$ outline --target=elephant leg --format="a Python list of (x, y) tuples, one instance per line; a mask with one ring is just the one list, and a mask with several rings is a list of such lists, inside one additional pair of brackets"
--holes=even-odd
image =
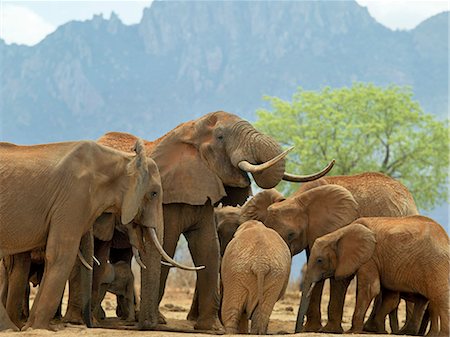
[(398, 308), (395, 308), (394, 310), (389, 313), (389, 323), (392, 335), (398, 333), (399, 329), (398, 314)]
[[(239, 332), (245, 332), (243, 331), (246, 327), (245, 333), (248, 333), (248, 322), (248, 318), (245, 312), (245, 304), (248, 299), (247, 293), (245, 289), (241, 287), (231, 283), (231, 286), (224, 289), (223, 299), (222, 316), (222, 320), (227, 334), (236, 334)], [(244, 324), (244, 319), (247, 321), (247, 325)]]
[[(176, 248), (179, 238), (181, 234), (180, 221), (179, 217), (181, 216), (179, 212), (176, 211), (177, 209), (176, 205), (164, 205), (163, 209), (164, 213), (164, 234), (163, 247), (164, 249), (170, 257), (174, 256)], [(162, 266), (161, 269), (160, 281), (159, 296), (158, 303), (160, 303), (164, 295), (166, 281), (170, 268), (166, 266)], [(143, 294), (144, 290), (145, 292), (144, 285), (143, 275), (145, 270), (141, 270), (141, 302), (139, 316), (139, 321), (141, 321), (141, 313), (143, 309), (143, 304), (142, 302), (145, 297)], [(159, 324), (166, 324), (164, 316), (159, 312)], [(145, 287), (154, 287), (149, 282)]]
[(0, 259), (0, 300), (2, 304), (6, 307), (7, 296), (8, 288), (8, 277), (6, 268), (5, 263), (3, 259)]
[(63, 319), (63, 322), (74, 324), (83, 324), (82, 313), (81, 274), (81, 268), (84, 268), (78, 260), (76, 260), (69, 277), (69, 295), (67, 309)]
[[(418, 297), (414, 299), (413, 311), (412, 311), (407, 319), (405, 324), (399, 332), (398, 330), (398, 334), (407, 335), (417, 335), (419, 331), (423, 316), (427, 306), (428, 302), (427, 298), (422, 297)], [(411, 301), (407, 301), (407, 306), (410, 302), (409, 307), (412, 308)]]
[(191, 230), (185, 234), (194, 263), (198, 266), (205, 265), (205, 269), (197, 271), (198, 304), (199, 314), (197, 321), (193, 328), (203, 330), (223, 330), (222, 325), (218, 318), (219, 299), (218, 288), (219, 262), (219, 243), (215, 226), (213, 219), (213, 207), (203, 207), (203, 215), (196, 229)]
[[(276, 302), (280, 296), (281, 293), (283, 292), (284, 284), (277, 279), (267, 280), (266, 278), (264, 288), (264, 294), (262, 302), (258, 303), (251, 317), (251, 334), (267, 334), (267, 330), (271, 313)], [(269, 281), (270, 283), (268, 287)]]
[(428, 327), (430, 320), (430, 316), (429, 309), (427, 308), (424, 313), (420, 326), (418, 333), (419, 336), (421, 336), (425, 335), (425, 333)]
[[(58, 223), (51, 225), (47, 241), (46, 254), (46, 264), (43, 278), (38, 293), (34, 302), (25, 328), (31, 327), (35, 329), (50, 329), (50, 320), (54, 315), (64, 291), (65, 284), (69, 276), (75, 262), (80, 243), (81, 237), (80, 229), (71, 225), (73, 221), (71, 219), (70, 224)], [(63, 236), (59, 230), (60, 228), (71, 229), (66, 231)]]
[(363, 329), (364, 318), (372, 299), (380, 293), (380, 284), (379, 275), (376, 267), (373, 262), (369, 262), (360, 268), (357, 273), (357, 295), (355, 309), (352, 320), (352, 326), (348, 333), (361, 333)]
[(338, 333), (342, 333), (343, 329), (341, 325), (346, 292), (349, 285), (353, 277), (350, 277), (343, 280), (337, 281), (334, 279), (330, 279), (330, 301), (328, 307), (328, 321), (326, 325), (321, 329), (321, 332)]
[(108, 262), (110, 254), (111, 245), (111, 241), (102, 241), (98, 239), (94, 238), (94, 253), (95, 257), (100, 261), (100, 265), (94, 264), (93, 272), (92, 285), (92, 292), (91, 294), (92, 298), (91, 303), (93, 312), (96, 319), (104, 319), (104, 313), (101, 307), (101, 303), (106, 293), (107, 286), (101, 286), (107, 276), (111, 272), (110, 268), (112, 268), (110, 263)]
[(197, 286), (196, 284), (195, 291), (193, 297), (193, 298), (189, 312), (187, 316), (187, 320), (192, 321), (196, 321), (198, 318), (199, 313), (198, 302), (198, 291)]
[(309, 306), (306, 315), (306, 322), (303, 328), (302, 332), (318, 332), (322, 329), (321, 320), (321, 308), (320, 308), (323, 289), (324, 281), (318, 281), (314, 287), (312, 292)]
[(22, 321), (23, 305), (26, 293), (31, 264), (31, 257), (30, 252), (25, 252), (11, 256), (11, 265), (10, 267), (8, 292), (6, 308), (9, 316), (13, 323), (20, 328), (22, 328), (24, 324)]
[(15, 331), (19, 331), (18, 327), (12, 322), (8, 315), (5, 307), (7, 298), (8, 277), (7, 272), (5, 265), (5, 261), (2, 259), (0, 259), (0, 288), (3, 288), (2, 300), (0, 302), (0, 331), (11, 330)]
[(135, 298), (134, 288), (133, 283), (134, 285), (134, 279), (132, 278), (127, 282), (125, 298), (126, 305), (128, 309), (128, 314), (125, 318), (127, 321), (132, 322), (136, 320), (135, 311), (135, 302), (134, 298)]
[(3, 304), (4, 303), (0, 303), (0, 331), (10, 330), (15, 331), (19, 331), (18, 327), (11, 321), (9, 317)]
[(372, 312), (372, 319), (367, 321), (364, 325), (364, 331), (371, 332), (387, 334), (385, 327), (385, 317), (390, 313), (396, 310), (400, 301), (400, 297), (398, 292), (390, 291), (384, 288), (379, 295), (375, 299), (374, 304), (374, 308)]
[(426, 336), (439, 336), (439, 308), (436, 302), (430, 300), (430, 302), (428, 306), (428, 308), (430, 315), (430, 327), (429, 331)]

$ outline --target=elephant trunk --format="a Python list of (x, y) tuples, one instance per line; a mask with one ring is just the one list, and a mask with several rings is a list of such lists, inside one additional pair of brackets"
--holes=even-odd
[(83, 320), (87, 327), (91, 328), (93, 326), (92, 322), (91, 301), (93, 273), (92, 266), (93, 264), (94, 246), (93, 234), (91, 230), (82, 237), (80, 245), (81, 253), (79, 254), (87, 259), (86, 262), (90, 268), (84, 266), (80, 266), (80, 284), (82, 297), (81, 300), (81, 306), (82, 316)]
[[(257, 146), (252, 146), (253, 157), (256, 163), (264, 163), (279, 155), (283, 152), (279, 144), (275, 140), (268, 136), (256, 132), (253, 136), (253, 144)], [(269, 168), (260, 172), (251, 173), (258, 186), (265, 189), (269, 189), (274, 187), (282, 180), (285, 170), (285, 161), (284, 158)]]
[[(279, 144), (272, 138), (256, 130), (250, 123), (241, 120), (235, 124), (232, 131), (236, 141), (230, 144), (231, 148), (229, 150), (231, 154), (231, 160), (234, 166), (238, 167), (247, 172), (251, 173), (258, 186), (265, 189), (273, 188), (282, 180), (285, 168), (285, 161), (284, 157), (286, 154), (282, 155), (283, 152)], [(248, 164), (252, 164), (256, 165), (265, 163), (280, 155), (282, 156), (274, 163), (266, 167), (254, 169)]]
[(315, 285), (315, 282), (311, 282), (311, 280), (307, 277), (304, 282), (304, 286), (302, 290), (302, 294), (296, 322), (295, 333), (298, 333), (302, 331), (303, 324), (304, 320), (304, 316), (305, 316), (308, 309), (312, 292)]
[[(143, 264), (147, 268), (141, 268), (141, 291), (140, 295), (141, 299), (138, 326), (140, 330), (147, 330), (154, 329), (158, 323), (159, 315), (159, 290), (161, 270), (161, 257), (154, 243), (150, 240), (145, 240), (143, 244), (144, 246), (144, 251), (139, 254)], [(148, 236), (144, 234), (145, 237)]]

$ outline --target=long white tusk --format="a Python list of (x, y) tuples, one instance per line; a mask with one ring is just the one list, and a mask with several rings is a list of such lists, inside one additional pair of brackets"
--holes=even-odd
[(311, 286), (306, 296), (308, 299), (311, 295), (313, 290), (316, 283), (314, 281), (311, 285)]
[(96, 255), (93, 255), (93, 260), (99, 267), (101, 265), (100, 261), (94, 256)]
[(136, 260), (136, 261), (141, 268), (146, 269), (147, 269), (147, 268), (143, 262), (142, 261), (140, 257), (140, 255), (138, 249), (133, 246), (132, 248), (133, 254)]
[(290, 148), (286, 150), (272, 159), (268, 161), (261, 164), (252, 164), (247, 161), (239, 161), (238, 166), (241, 170), (252, 173), (259, 173), (271, 167), (284, 158), (294, 147), (290, 147)]
[(77, 255), (83, 265), (89, 270), (93, 270), (93, 267), (89, 265), (89, 264), (84, 258), (81, 253), (81, 250), (80, 252), (79, 250)]
[(161, 261), (161, 264), (170, 268), (176, 267), (171, 264), (165, 261)]
[(191, 267), (185, 266), (173, 260), (164, 250), (159, 241), (157, 237), (156, 231), (154, 228), (150, 228), (150, 234), (153, 241), (157, 249), (163, 258), (168, 262), (172, 264), (172, 265), (181, 269), (187, 270), (194, 271), (200, 270), (205, 268), (205, 266), (193, 267)]
[(334, 158), (324, 169), (319, 172), (309, 175), (305, 176), (297, 175), (286, 173), (284, 173), (283, 180), (291, 182), (306, 182), (315, 180), (320, 178), (327, 174), (333, 167), (335, 163), (335, 162)]

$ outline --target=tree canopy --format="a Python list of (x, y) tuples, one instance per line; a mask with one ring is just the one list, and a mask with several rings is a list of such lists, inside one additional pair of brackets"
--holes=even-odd
[[(419, 208), (428, 210), (448, 200), (449, 144), (449, 131), (448, 120), (440, 121), (433, 116), (424, 112), (418, 102), (413, 100), (411, 88), (392, 85), (385, 87), (379, 87), (372, 84), (355, 83), (352, 87), (333, 89), (327, 87), (320, 91), (306, 91), (300, 88), (293, 96), (291, 102), (275, 97), (264, 97), (271, 105), (270, 110), (261, 109), (257, 111), (258, 120), (255, 124), (258, 129), (272, 136), (284, 145), (295, 147), (288, 157), (287, 168), (290, 172), (305, 174), (322, 169), (331, 159), (337, 159), (331, 175), (347, 175), (370, 171), (382, 172), (400, 181), (407, 186), (413, 195)], [(280, 186), (284, 193), (289, 194), (299, 187), (295, 184), (285, 184)]]

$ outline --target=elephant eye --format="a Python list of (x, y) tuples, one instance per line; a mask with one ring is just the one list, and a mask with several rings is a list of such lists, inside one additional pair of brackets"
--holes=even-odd
[(295, 233), (293, 232), (289, 232), (287, 238), (289, 242), (293, 240), (294, 240), (295, 237)]
[(223, 135), (219, 135), (218, 137), (217, 135), (217, 139), (222, 141), (224, 138), (224, 136)]
[(151, 193), (151, 197), (154, 198), (158, 196), (158, 192), (154, 192), (156, 191), (152, 192)]
[(317, 263), (318, 264), (322, 264), (323, 262), (323, 258), (319, 257), (319, 259), (318, 257), (316, 261)]

